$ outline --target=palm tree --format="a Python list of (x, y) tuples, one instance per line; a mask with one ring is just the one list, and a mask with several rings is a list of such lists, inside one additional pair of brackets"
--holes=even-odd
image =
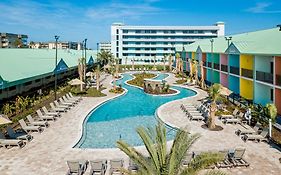
[(201, 75), (200, 86), (202, 89), (205, 89), (206, 85), (205, 84), (204, 71), (203, 65), (203, 61), (201, 61), (200, 64)]
[(220, 95), (221, 85), (219, 84), (216, 84), (212, 85), (209, 89), (209, 97), (211, 101), (210, 108), (210, 116), (208, 118), (208, 127), (209, 129), (213, 129), (216, 128), (215, 121), (215, 114), (217, 110), (217, 104), (216, 104), (220, 99)]
[[(86, 65), (86, 60), (85, 58), (82, 58), (78, 59), (78, 72), (80, 80), (83, 82), (85, 81), (85, 77)], [(83, 85), (81, 83), (80, 87), (80, 90), (83, 91)]]
[(176, 53), (176, 71), (178, 74), (179, 70), (179, 66), (180, 58), (180, 54), (178, 53)]
[(112, 53), (108, 52), (110, 51), (100, 50), (102, 51), (98, 53), (97, 57), (97, 61), (101, 63), (103, 65), (105, 65), (109, 63), (110, 64), (112, 63), (114, 59)]
[[(175, 137), (174, 141), (170, 150), (169, 151), (167, 147), (166, 128), (159, 122), (155, 129), (149, 128), (142, 128), (144, 127), (137, 128), (137, 132), (144, 144), (149, 155), (149, 157), (144, 156), (143, 154), (139, 152), (133, 147), (121, 140), (117, 141), (117, 147), (122, 151), (129, 156), (130, 159), (138, 165), (139, 169), (137, 174), (142, 175), (180, 175), (197, 174), (201, 170), (223, 159), (221, 154), (213, 153), (203, 153), (197, 156), (191, 161), (189, 166), (186, 168), (181, 167), (181, 163), (185, 156), (188, 150), (195, 141), (199, 138), (199, 134), (191, 135), (187, 132), (183, 130), (178, 130)], [(126, 174), (132, 174), (132, 173), (124, 169), (122, 171)]]
[(169, 58), (169, 71), (172, 71), (172, 55), (170, 53)]
[(99, 90), (100, 84), (100, 65), (98, 64), (95, 70), (96, 76), (96, 82), (97, 86), (96, 89)]
[(14, 105), (7, 103), (3, 106), (2, 110), (3, 114), (7, 115), (8, 116), (12, 115), (13, 114), (13, 110), (15, 109)]

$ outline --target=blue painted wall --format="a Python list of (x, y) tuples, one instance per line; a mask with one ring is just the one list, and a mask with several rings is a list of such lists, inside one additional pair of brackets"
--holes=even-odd
[(238, 69), (240, 65), (239, 56), (240, 55), (228, 55), (229, 65), (231, 66), (238, 67)]
[(273, 103), (270, 98), (271, 94), (271, 89), (273, 88), (269, 88), (271, 87), (258, 83), (255, 83), (254, 101), (254, 102), (259, 104), (266, 105), (268, 103)]
[(239, 78), (231, 75), (227, 76), (230, 78), (228, 79), (229, 85), (229, 89), (235, 93), (238, 94), (240, 93), (240, 83)]
[(220, 73), (217, 71), (213, 71), (213, 83), (220, 83)]
[(212, 82), (214, 81), (211, 79), (213, 79), (212, 76), (213, 71), (209, 69), (207, 69), (207, 78), (206, 76), (207, 81)]

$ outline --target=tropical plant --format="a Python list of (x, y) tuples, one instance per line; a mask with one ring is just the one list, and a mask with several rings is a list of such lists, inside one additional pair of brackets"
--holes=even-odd
[(270, 118), (274, 124), (276, 121), (277, 113), (277, 109), (275, 105), (276, 104), (266, 104), (265, 109), (265, 114), (269, 120)]
[(220, 95), (221, 85), (219, 84), (215, 84), (211, 86), (208, 91), (209, 95), (209, 99), (211, 100), (210, 109), (210, 116), (208, 118), (208, 127), (209, 129), (213, 129), (216, 128), (215, 121), (215, 116), (216, 116), (215, 114), (217, 110), (217, 102), (221, 99)]
[[(117, 147), (126, 154), (127, 154), (132, 161), (138, 165), (139, 169), (136, 174), (143, 175), (182, 175), (197, 174), (201, 170), (223, 159), (222, 155), (215, 153), (203, 153), (197, 156), (192, 160), (188, 168), (184, 168), (180, 165), (185, 156), (188, 150), (195, 141), (199, 138), (199, 134), (191, 135), (187, 132), (183, 130), (178, 130), (170, 150), (167, 147), (166, 128), (159, 122), (155, 129), (149, 128), (142, 128), (144, 127), (137, 128), (137, 132), (144, 144), (149, 155), (149, 157), (147, 157), (125, 142), (121, 140), (117, 141)], [(123, 173), (131, 175), (133, 173), (124, 169), (122, 169)]]
[(14, 105), (7, 103), (2, 107), (2, 110), (3, 114), (7, 115), (8, 116), (12, 115), (13, 113), (14, 107), (15, 109)]
[(102, 65), (111, 64), (113, 61), (114, 63), (114, 56), (109, 51), (101, 50), (102, 51), (98, 53), (97, 57), (97, 61), (101, 63)]
[(16, 114), (19, 114), (22, 110), (23, 101), (24, 101), (22, 97), (18, 96), (17, 97), (15, 101), (15, 110)]
[(13, 44), (15, 47), (20, 48), (23, 46), (23, 43), (21, 39), (17, 38), (16, 39)]
[(206, 88), (204, 76), (206, 76), (204, 74), (203, 61), (201, 61), (200, 64), (201, 75), (200, 86), (203, 90), (204, 89)]
[[(78, 72), (80, 80), (80, 81), (84, 82), (86, 77), (86, 60), (85, 58), (81, 58), (79, 59), (78, 60)], [(83, 91), (83, 84), (80, 85), (80, 90)]]

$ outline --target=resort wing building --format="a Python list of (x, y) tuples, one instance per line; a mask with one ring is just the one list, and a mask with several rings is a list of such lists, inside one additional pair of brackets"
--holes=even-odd
[(100, 51), (105, 50), (103, 51), (111, 52), (111, 43), (109, 42), (101, 42), (99, 43), (98, 44), (98, 50)]
[(190, 59), (194, 59), (203, 64), (203, 73), (202, 73), (199, 65), (198, 67), (199, 77), (203, 76), (207, 83), (219, 83), (228, 88), (236, 94), (246, 99), (255, 103), (264, 105), (268, 103), (275, 103), (279, 114), (281, 114), (281, 32), (278, 28), (264, 30), (240, 34), (229, 37), (220, 37), (212, 40), (208, 39), (198, 41), (183, 48), (179, 47), (175, 50), (179, 52), (184, 62), (184, 70), (188, 72), (190, 71), (189, 62)]
[(133, 59), (135, 60), (135, 64), (148, 64), (154, 62), (154, 60), (157, 62), (162, 62), (165, 55), (174, 55), (176, 45), (177, 46), (181, 46), (190, 44), (199, 39), (214, 38), (221, 36), (224, 36), (225, 30), (225, 26), (223, 22), (219, 22), (212, 26), (128, 26), (121, 23), (116, 23), (112, 24), (111, 29), (111, 51), (115, 57), (120, 59), (120, 64), (130, 64)]
[(27, 41), (28, 37), (29, 36), (20, 34), (4, 33), (0, 33), (0, 48), (14, 48), (23, 47), (27, 47)]
[[(76, 50), (66, 50), (58, 49), (58, 63), (56, 67), (55, 62), (55, 49), (0, 49), (0, 101), (23, 94), (27, 95), (31, 95), (37, 92), (37, 90), (43, 90), (49, 87), (54, 87), (55, 75), (57, 73), (58, 83), (66, 81), (74, 76), (78, 77), (77, 68), (78, 62), (78, 58), (81, 58), (81, 52)], [(87, 60), (88, 66), (92, 66), (94, 63), (94, 59), (96, 55), (96, 51), (87, 50)]]
[[(58, 50), (59, 49), (65, 49), (82, 50), (83, 48), (82, 43), (78, 42), (67, 41), (63, 42), (61, 41), (57, 43)], [(54, 42), (36, 42), (32, 43), (29, 43), (29, 47), (35, 49), (55, 49), (56, 47), (56, 43)]]

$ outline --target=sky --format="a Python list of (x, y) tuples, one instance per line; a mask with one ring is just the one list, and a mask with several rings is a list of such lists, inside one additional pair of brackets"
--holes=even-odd
[(88, 46), (95, 50), (97, 42), (105, 42), (110, 41), (110, 27), (113, 22), (123, 22), (128, 25), (208, 25), (212, 25), (219, 21), (225, 22), (226, 34), (228, 35), (257, 30), (271, 28), (281, 23), (281, 0), (234, 0), (230, 1), (224, 0), (136, 0), (113, 0), (109, 1), (101, 0), (0, 0), (0, 32), (27, 34), (29, 37), (29, 41), (54, 41), (54, 36), (59, 35), (61, 41), (81, 41), (86, 38), (88, 39)]

